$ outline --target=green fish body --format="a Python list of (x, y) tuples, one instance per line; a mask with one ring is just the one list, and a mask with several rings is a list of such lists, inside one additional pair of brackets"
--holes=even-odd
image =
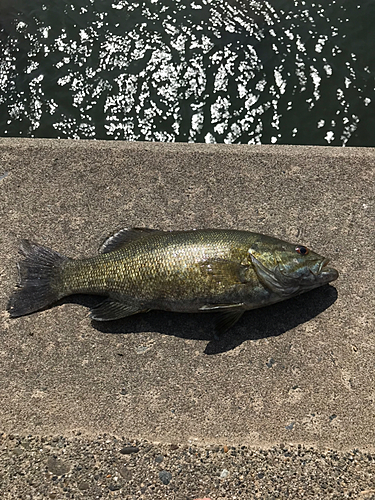
[(244, 231), (212, 229), (181, 231), (165, 231), (132, 228), (120, 231), (106, 241), (97, 256), (79, 260), (67, 258), (54, 251), (23, 240), (20, 251), (26, 258), (19, 263), (20, 282), (9, 302), (8, 311), (12, 317), (22, 316), (46, 307), (62, 297), (78, 293), (102, 295), (108, 298), (91, 312), (92, 319), (103, 321), (117, 319), (154, 309), (181, 312), (222, 311), (220, 328), (221, 332), (233, 325), (246, 310), (262, 307), (289, 298), (337, 279), (338, 275), (336, 270), (327, 266), (328, 260), (303, 246), (291, 244), (265, 235)]

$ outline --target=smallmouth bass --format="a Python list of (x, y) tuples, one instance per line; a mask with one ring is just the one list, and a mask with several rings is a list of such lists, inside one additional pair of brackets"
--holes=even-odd
[(113, 320), (154, 309), (179, 312), (221, 311), (217, 329), (220, 334), (233, 326), (246, 310), (258, 308), (284, 300), (338, 279), (338, 271), (328, 266), (329, 260), (301, 245), (296, 245), (268, 236), (247, 231), (212, 229), (177, 231), (164, 231), (142, 228), (122, 229), (103, 244), (97, 256), (83, 259), (72, 259), (27, 240), (21, 241), (20, 252), (25, 258), (18, 263), (19, 282), (7, 305), (10, 317), (18, 317), (43, 309), (66, 296), (79, 293), (100, 295), (108, 297), (90, 312), (91, 318), (97, 321)]

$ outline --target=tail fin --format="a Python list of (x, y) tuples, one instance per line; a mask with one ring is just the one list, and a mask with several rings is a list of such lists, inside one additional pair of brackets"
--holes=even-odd
[(69, 259), (50, 249), (38, 245), (27, 240), (22, 240), (20, 247), (20, 254), (26, 258), (18, 263), (19, 281), (15, 290), (9, 301), (7, 309), (11, 317), (19, 317), (34, 312), (51, 304), (63, 296), (61, 285), (60, 271), (63, 263), (71, 259)]

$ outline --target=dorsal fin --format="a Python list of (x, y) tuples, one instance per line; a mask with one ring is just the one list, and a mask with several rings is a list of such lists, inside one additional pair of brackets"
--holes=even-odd
[(117, 250), (121, 248), (130, 242), (136, 240), (143, 238), (153, 233), (163, 233), (163, 231), (155, 229), (145, 228), (124, 228), (116, 233), (110, 237), (103, 243), (99, 249), (99, 253), (108, 253), (112, 251)]

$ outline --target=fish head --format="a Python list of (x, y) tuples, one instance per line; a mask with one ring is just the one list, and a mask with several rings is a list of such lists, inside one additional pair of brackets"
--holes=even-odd
[(272, 238), (266, 238), (264, 242), (256, 244), (249, 249), (249, 255), (254, 269), (263, 285), (276, 293), (285, 297), (296, 295), (320, 286), (335, 280), (339, 277), (336, 269), (328, 266), (330, 260), (301, 245), (295, 245), (279, 240)]

